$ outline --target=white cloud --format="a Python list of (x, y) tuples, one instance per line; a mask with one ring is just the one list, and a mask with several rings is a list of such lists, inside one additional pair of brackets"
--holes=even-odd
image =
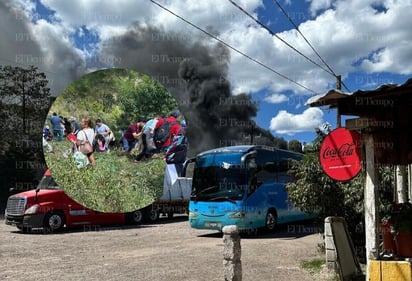
[[(324, 70), (329, 71), (304, 40), (287, 22), (287, 18), (280, 17), (267, 20), (276, 20), (277, 25), (290, 26), (276, 34), (323, 67), (322, 69), (303, 58), (265, 30), (227, 1), (213, 0), (197, 2), (189, 0), (158, 1), (184, 18), (216, 35), (224, 41), (247, 55), (272, 68), (268, 69), (233, 51), (228, 71), (228, 77), (234, 94), (245, 93), (253, 94), (262, 90), (278, 94), (266, 99), (280, 108), (279, 114), (272, 119), (271, 127), (273, 131), (289, 133), (301, 130), (313, 130), (315, 122), (322, 119), (321, 110), (309, 109), (298, 115), (293, 115), (284, 109), (300, 108), (306, 98), (316, 93), (321, 94), (335, 86), (336, 78)], [(306, 13), (298, 24), (300, 30), (337, 75), (341, 75), (351, 91), (390, 82), (384, 75), (388, 73), (407, 75), (412, 75), (412, 53), (410, 49), (412, 42), (410, 9), (412, 9), (412, 0), (394, 0), (311, 0), (307, 11), (295, 10), (296, 14)], [(121, 0), (117, 1), (83, 0), (62, 1), (58, 0), (39, 0), (47, 7), (55, 11), (55, 17), (59, 20), (49, 23), (40, 21), (36, 24), (13, 21), (13, 16), (1, 19), (3, 27), (0, 32), (4, 43), (1, 53), (4, 61), (16, 60), (16, 53), (22, 54), (32, 49), (31, 54), (46, 58), (56, 63), (42, 65), (43, 69), (56, 74), (55, 88), (60, 88), (85, 70), (87, 58), (103, 49), (101, 44), (115, 36), (123, 34), (134, 22), (159, 28), (163, 27), (166, 33), (170, 30), (182, 35), (179, 39), (196, 40), (201, 37), (205, 42), (216, 43), (216, 41), (179, 19), (149, 1), (139, 0)], [(78, 50), (70, 39), (70, 34), (83, 26), (92, 32), (90, 36), (97, 36), (102, 40), (91, 50)], [(16, 33), (23, 23), (35, 36), (37, 42), (16, 42)], [(236, 2), (254, 15), (257, 8), (264, 4), (261, 0), (245, 0)], [(33, 11), (35, 5), (29, 0), (6, 1), (4, 2), (20, 3), (26, 12)], [(289, 12), (296, 8), (297, 2), (288, 0), (284, 8)], [(307, 87), (305, 89), (277, 74), (283, 75)], [(285, 99), (284, 94), (287, 90), (288, 104), (280, 104)], [(356, 73), (356, 77), (351, 81), (345, 81), (346, 77), (353, 77), (352, 73)], [(263, 7), (267, 12), (274, 5)], [(52, 43), (44, 38), (57, 39)], [(278, 121), (282, 117), (286, 125)], [(44, 53), (38, 54), (37, 49)], [(370, 81), (376, 75), (377, 79)]]
[(312, 16), (316, 15), (316, 13), (320, 10), (322, 10), (330, 8), (332, 3), (332, 0), (312, 0), (310, 5), (310, 9)]
[[(371, 6), (376, 4), (376, 0), (311, 0), (309, 6), (307, 20), (299, 24), (299, 29), (333, 70), (345, 78), (352, 71), (364, 71), (368, 73), (381, 72), (392, 72), (407, 75), (412, 73), (410, 45), (412, 40), (412, 36), (409, 30), (412, 23), (412, 18), (408, 14), (412, 6), (411, 1), (381, 1), (380, 6), (387, 8), (385, 12), (379, 11)], [(310, 89), (305, 89), (269, 70), (232, 51), (229, 75), (235, 95), (240, 92), (253, 93), (263, 89), (269, 89), (276, 92), (288, 90), (298, 95), (305, 95), (326, 92), (335, 82), (335, 78), (299, 55), (254, 22), (228, 1), (212, 0), (199, 2), (170, 0), (158, 2), (200, 27), (211, 31), (230, 45), (270, 67), (280, 74), (286, 76)], [(74, 30), (83, 25), (97, 33), (102, 40), (110, 39), (114, 35), (122, 34), (133, 22), (165, 28), (166, 32), (171, 30), (185, 34), (189, 37), (202, 36), (213, 44), (217, 42), (149, 1), (136, 1), (124, 0), (116, 1), (84, 0), (63, 1), (57, 0), (42, 0), (43, 4), (56, 12), (56, 17), (60, 19), (60, 24), (68, 30)], [(276, 34), (325, 68), (323, 64), (299, 34), (291, 28)], [(257, 8), (263, 5), (261, 0), (237, 2), (254, 16)], [(21, 0), (30, 11), (33, 7), (28, 0)], [(287, 1), (286, 10), (294, 8), (291, 1)], [(360, 62), (356, 67), (352, 66), (355, 61)], [(372, 56), (376, 50), (382, 50)]]
[(264, 100), (265, 101), (269, 103), (276, 104), (282, 103), (286, 101), (288, 101), (288, 97), (286, 95), (282, 94), (272, 94), (272, 95), (265, 97)]
[(318, 108), (308, 108), (301, 114), (294, 115), (290, 113), (285, 110), (281, 110), (276, 116), (271, 119), (270, 126), (270, 130), (276, 132), (274, 133), (292, 135), (296, 133), (303, 132), (313, 132), (315, 128), (318, 128), (323, 122), (323, 112)]

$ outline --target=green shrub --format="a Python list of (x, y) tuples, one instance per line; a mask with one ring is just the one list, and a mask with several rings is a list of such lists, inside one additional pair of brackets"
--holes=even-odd
[(133, 163), (127, 155), (119, 155), (115, 151), (100, 153), (95, 152), (94, 155), (96, 162), (95, 166), (91, 166), (79, 169), (74, 165), (72, 154), (69, 154), (67, 158), (64, 157), (65, 152), (70, 148), (70, 142), (53, 142), (54, 154), (49, 153), (45, 154), (46, 162), (53, 176), (60, 187), (71, 197), (76, 201), (85, 206), (98, 211), (109, 212), (124, 212), (136, 210), (146, 206), (150, 204), (160, 196), (163, 190), (163, 183), (166, 164), (163, 159), (154, 159), (150, 161), (139, 163)]

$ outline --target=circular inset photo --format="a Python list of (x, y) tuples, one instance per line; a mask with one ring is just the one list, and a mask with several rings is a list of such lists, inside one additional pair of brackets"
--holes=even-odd
[(163, 196), (164, 188), (167, 183), (165, 176), (168, 164), (182, 164), (186, 158), (185, 120), (175, 99), (159, 82), (144, 74), (125, 69), (110, 69), (93, 72), (70, 84), (53, 102), (44, 124), (43, 138), (47, 143), (44, 150), (46, 163), (57, 185), (70, 197), (87, 208), (103, 212), (131, 212), (146, 207)]

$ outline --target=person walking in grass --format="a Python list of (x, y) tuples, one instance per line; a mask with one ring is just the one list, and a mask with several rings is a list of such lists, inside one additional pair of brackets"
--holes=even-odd
[[(78, 147), (85, 144), (88, 141), (93, 148), (94, 134), (93, 123), (89, 117), (84, 117), (81, 121), (80, 125), (82, 129), (78, 132), (77, 137), (76, 143)], [(93, 149), (92, 151), (86, 154), (91, 165), (95, 165), (95, 160), (93, 154)]]

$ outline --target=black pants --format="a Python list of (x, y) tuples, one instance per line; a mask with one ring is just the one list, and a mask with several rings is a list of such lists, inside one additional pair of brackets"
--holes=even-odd
[(151, 151), (148, 150), (146, 138), (146, 134), (144, 132), (142, 135), (142, 140), (143, 148), (141, 153), (137, 155), (135, 159), (138, 161), (142, 159), (143, 157), (150, 158), (152, 155)]

